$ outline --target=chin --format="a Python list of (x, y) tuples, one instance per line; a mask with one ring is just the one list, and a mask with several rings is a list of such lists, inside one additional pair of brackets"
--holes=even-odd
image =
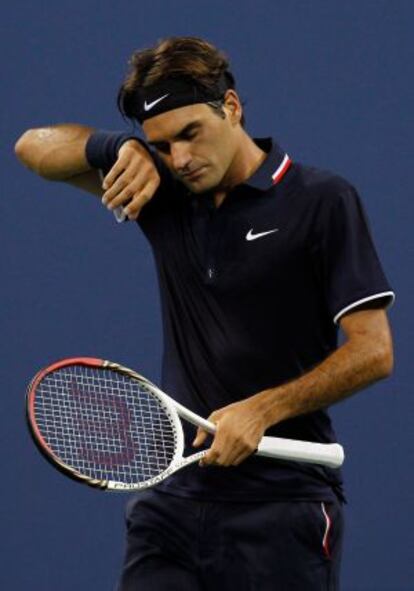
[(195, 184), (193, 185), (188, 185), (188, 187), (194, 195), (195, 194), (203, 194), (210, 191), (213, 187), (198, 186)]
[(207, 183), (200, 180), (198, 183), (197, 181), (193, 182), (185, 181), (184, 183), (185, 185), (192, 193), (197, 194), (201, 194), (209, 191), (214, 188), (214, 185), (211, 185), (211, 183)]
[(191, 182), (186, 183), (187, 187), (195, 194), (202, 194), (208, 192), (213, 191), (219, 188), (221, 182), (205, 178), (201, 178), (197, 181)]

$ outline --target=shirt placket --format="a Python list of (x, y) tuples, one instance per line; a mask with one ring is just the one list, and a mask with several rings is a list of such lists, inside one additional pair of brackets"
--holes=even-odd
[(217, 210), (212, 213), (209, 223), (207, 234), (206, 265), (205, 269), (206, 281), (209, 283), (213, 283), (217, 278), (217, 270), (220, 240), (222, 235), (223, 219), (223, 212)]

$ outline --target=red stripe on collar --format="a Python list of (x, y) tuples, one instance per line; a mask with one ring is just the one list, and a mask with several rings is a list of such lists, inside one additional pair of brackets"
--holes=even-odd
[(292, 162), (288, 155), (286, 153), (280, 165), (272, 175), (273, 183), (274, 184), (276, 184), (280, 182), (289, 168), (292, 163)]

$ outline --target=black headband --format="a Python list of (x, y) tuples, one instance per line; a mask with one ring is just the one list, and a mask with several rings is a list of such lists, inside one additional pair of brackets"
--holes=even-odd
[(183, 78), (174, 78), (166, 79), (152, 86), (142, 87), (136, 92), (137, 108), (136, 117), (140, 123), (150, 118), (173, 109), (194, 104), (211, 102), (223, 99), (226, 90), (230, 87), (228, 79), (224, 73), (212, 89), (206, 89), (191, 80)]

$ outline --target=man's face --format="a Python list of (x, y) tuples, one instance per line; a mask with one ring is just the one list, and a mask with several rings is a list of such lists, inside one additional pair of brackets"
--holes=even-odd
[(173, 174), (194, 193), (201, 193), (214, 189), (225, 188), (238, 144), (238, 125), (230, 115), (227, 108), (223, 117), (206, 104), (196, 104), (175, 109), (150, 118), (143, 123), (143, 127), (148, 143), (154, 147)]

